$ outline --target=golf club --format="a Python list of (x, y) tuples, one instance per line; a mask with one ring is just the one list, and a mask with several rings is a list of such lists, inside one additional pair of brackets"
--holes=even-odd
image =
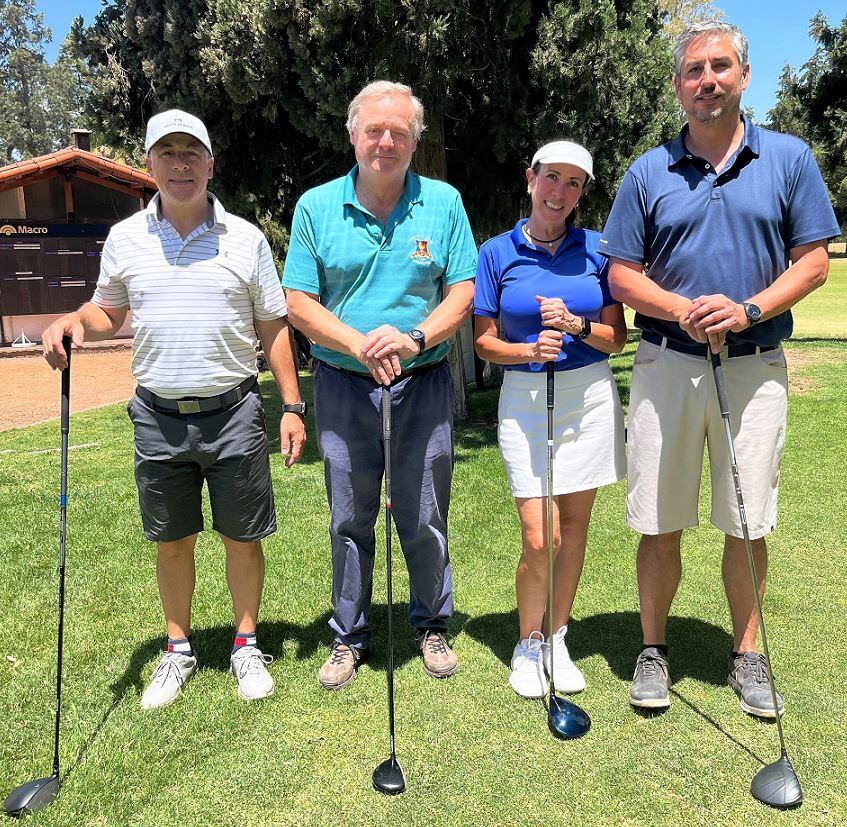
[(376, 790), (389, 795), (396, 795), (406, 790), (406, 782), (403, 770), (396, 758), (395, 744), (394, 697), (394, 656), (392, 571), (391, 544), (392, 527), (391, 506), (391, 392), (387, 386), (382, 386), (381, 406), (383, 433), (385, 489), (387, 602), (388, 667), (387, 672), (389, 734), (390, 753), (389, 758), (376, 767), (372, 776), (373, 785)]
[(553, 528), (553, 457), (554, 453), (553, 422), (555, 379), (554, 362), (546, 362), (547, 376), (547, 540), (548, 562), (548, 629), (550, 636), (550, 675), (548, 717), (548, 725), (554, 736), (564, 739), (575, 739), (587, 733), (591, 725), (591, 721), (587, 713), (574, 703), (555, 694), (554, 679), (553, 613), (554, 595)]
[(781, 755), (777, 761), (767, 765), (757, 772), (751, 783), (751, 795), (762, 803), (780, 809), (787, 809), (800, 805), (803, 799), (802, 790), (798, 778), (788, 757), (778, 707), (776, 690), (770, 658), (764, 619), (758, 585), (758, 578), (750, 540), (730, 422), (729, 406), (725, 388), (720, 355), (712, 352), (711, 361), (719, 407), (724, 424), (733, 479), (757, 612), (760, 626), (763, 652), (767, 666), (769, 685), (774, 708), (777, 712), (776, 722), (780, 745)]
[(62, 679), (63, 633), (65, 580), (67, 484), (71, 347), (71, 338), (66, 336), (62, 339), (68, 366), (61, 372), (61, 471), (60, 494), (59, 557), (59, 593), (57, 669), (53, 769), (51, 776), (31, 780), (21, 785), (9, 793), (3, 803), (4, 812), (13, 817), (36, 811), (52, 803), (58, 794), (60, 786), (59, 744)]

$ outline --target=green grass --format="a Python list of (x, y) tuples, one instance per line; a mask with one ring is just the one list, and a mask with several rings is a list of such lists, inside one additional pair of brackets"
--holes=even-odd
[(847, 258), (831, 258), (828, 280), (823, 286), (808, 296), (792, 310), (795, 320), (793, 338), (800, 339), (834, 338), (847, 340)]
[[(675, 684), (669, 712), (652, 717), (635, 714), (627, 704), (627, 687), (640, 641), (634, 562), (636, 537), (623, 525), (624, 484), (600, 491), (591, 530), (588, 557), (568, 641), (589, 685), (578, 700), (594, 720), (592, 731), (578, 742), (557, 742), (548, 734), (543, 704), (521, 700), (509, 689), (507, 666), (517, 629), (513, 580), (519, 545), (518, 523), (495, 442), (496, 390), (471, 395), (471, 417), (457, 432), (451, 547), (457, 609), (452, 628), (462, 668), (453, 679), (438, 682), (424, 676), (404, 623), (408, 580), (397, 549), (397, 745), (410, 784), (406, 795), (389, 800), (371, 791), (370, 772), (386, 755), (384, 561), (377, 562), (372, 659), (343, 693), (320, 691), (314, 675), (327, 654), (330, 569), (323, 477), (310, 422), (308, 451), (302, 463), (287, 472), (277, 455), (272, 459), (280, 529), (265, 545), (268, 564), (260, 642), (273, 655), (277, 693), (264, 703), (239, 701), (227, 669), (231, 617), (220, 545), (208, 532), (199, 541), (194, 623), (202, 669), (179, 702), (161, 711), (142, 713), (137, 701), (163, 644), (153, 548), (141, 534), (132, 469), (131, 431), (121, 405), (73, 416), (71, 438), (71, 450), (65, 686), (62, 755), (65, 778), (58, 803), (31, 818), (34, 825), (464, 825), (559, 824), (588, 825), (844, 824), (847, 819), (843, 774), (847, 761), (844, 645), (840, 633), (847, 608), (846, 451), (843, 436), (847, 410), (847, 344), (834, 342), (790, 345), (803, 364), (795, 371), (782, 480), (780, 524), (770, 543), (772, 562), (766, 610), (777, 675), (786, 700), (785, 734), (807, 798), (801, 810), (788, 814), (766, 811), (747, 792), (754, 771), (778, 756), (775, 727), (744, 716), (725, 684), (728, 618), (720, 582), (719, 537), (701, 511), (702, 526), (685, 536), (683, 582), (669, 623)], [(57, 496), (59, 467), (57, 422), (0, 434), (0, 705), (0, 794), (51, 767), (55, 643)], [(625, 399), (633, 348), (612, 362)]]
[[(847, 258), (831, 258), (828, 279), (824, 286), (815, 291), (792, 309), (794, 320), (793, 339), (836, 339), (847, 340)], [(634, 311), (626, 307), (625, 313), (629, 329), (634, 329)]]

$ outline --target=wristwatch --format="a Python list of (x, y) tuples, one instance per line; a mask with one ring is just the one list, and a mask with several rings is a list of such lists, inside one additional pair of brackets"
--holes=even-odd
[(762, 313), (761, 309), (756, 304), (744, 302), (741, 305), (745, 312), (748, 322), (748, 327), (752, 327), (760, 321)]
[(283, 413), (294, 413), (304, 418), (307, 412), (307, 402), (303, 401), (286, 405), (285, 403), (282, 407)]
[(407, 333), (417, 345), (419, 354), (423, 352), (426, 348), (426, 338), (424, 333), (416, 328), (411, 330)]
[(584, 316), (582, 320), (582, 328), (580, 332), (574, 337), (579, 340), (584, 340), (591, 335), (591, 329), (592, 325), (591, 320)]

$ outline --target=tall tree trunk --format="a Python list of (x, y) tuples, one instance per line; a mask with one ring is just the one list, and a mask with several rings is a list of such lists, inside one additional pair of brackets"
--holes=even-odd
[[(446, 181), (446, 161), (443, 130), (443, 117), (442, 112), (434, 109), (427, 112), (428, 129), (419, 143), (413, 159), (412, 169), (423, 176)], [(465, 419), (468, 413), (466, 391), (466, 383), (464, 367), (464, 352), (459, 334), (454, 334), (450, 340), (449, 360), (455, 390), (454, 407), (454, 417), (459, 420)]]

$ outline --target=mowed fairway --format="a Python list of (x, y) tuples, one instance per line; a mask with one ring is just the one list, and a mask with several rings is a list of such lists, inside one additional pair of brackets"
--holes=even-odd
[[(373, 613), (373, 656), (350, 687), (332, 695), (319, 689), (314, 675), (328, 652), (329, 552), (323, 475), (310, 418), (308, 451), (302, 464), (287, 472), (277, 455), (273, 461), (280, 531), (266, 542), (268, 567), (260, 642), (273, 656), (277, 693), (265, 702), (240, 702), (227, 669), (231, 627), (221, 548), (210, 532), (199, 540), (194, 642), (203, 666), (176, 705), (144, 713), (137, 703), (163, 643), (153, 548), (142, 538), (133, 477), (130, 427), (121, 405), (72, 416), (70, 486), (65, 695), (62, 750), (64, 782), (58, 802), (29, 820), (32, 825), (722, 825), (840, 825), (847, 822), (844, 775), (847, 764), (844, 615), (847, 610), (847, 448), (847, 342), (810, 342), (787, 346), (794, 365), (779, 526), (770, 543), (772, 560), (766, 610), (777, 679), (786, 699), (785, 734), (807, 798), (799, 812), (768, 811), (749, 796), (749, 781), (761, 765), (778, 757), (776, 728), (743, 715), (725, 681), (730, 638), (720, 577), (719, 536), (709, 524), (705, 497), (700, 528), (685, 535), (683, 582), (670, 621), (672, 708), (656, 717), (633, 713), (626, 692), (640, 641), (634, 562), (636, 537), (623, 525), (624, 484), (601, 491), (595, 509), (587, 562), (569, 636), (572, 654), (585, 673), (589, 688), (576, 699), (594, 719), (590, 734), (576, 742), (558, 742), (549, 735), (543, 703), (520, 700), (507, 685), (508, 665), (517, 629), (513, 581), (520, 533), (495, 440), (496, 390), (471, 395), (472, 416), (457, 432), (451, 547), (457, 607), (452, 629), (462, 668), (454, 678), (439, 682), (424, 676), (404, 622), (409, 583), (396, 545), (397, 749), (409, 783), (406, 795), (385, 799), (371, 789), (371, 771), (387, 756), (384, 546), (379, 530)], [(55, 667), (58, 423), (0, 433), (0, 659), (0, 796), (24, 780), (50, 773)], [(612, 363), (626, 401), (633, 344)], [(269, 423), (278, 420), (278, 400), (263, 376)]]

